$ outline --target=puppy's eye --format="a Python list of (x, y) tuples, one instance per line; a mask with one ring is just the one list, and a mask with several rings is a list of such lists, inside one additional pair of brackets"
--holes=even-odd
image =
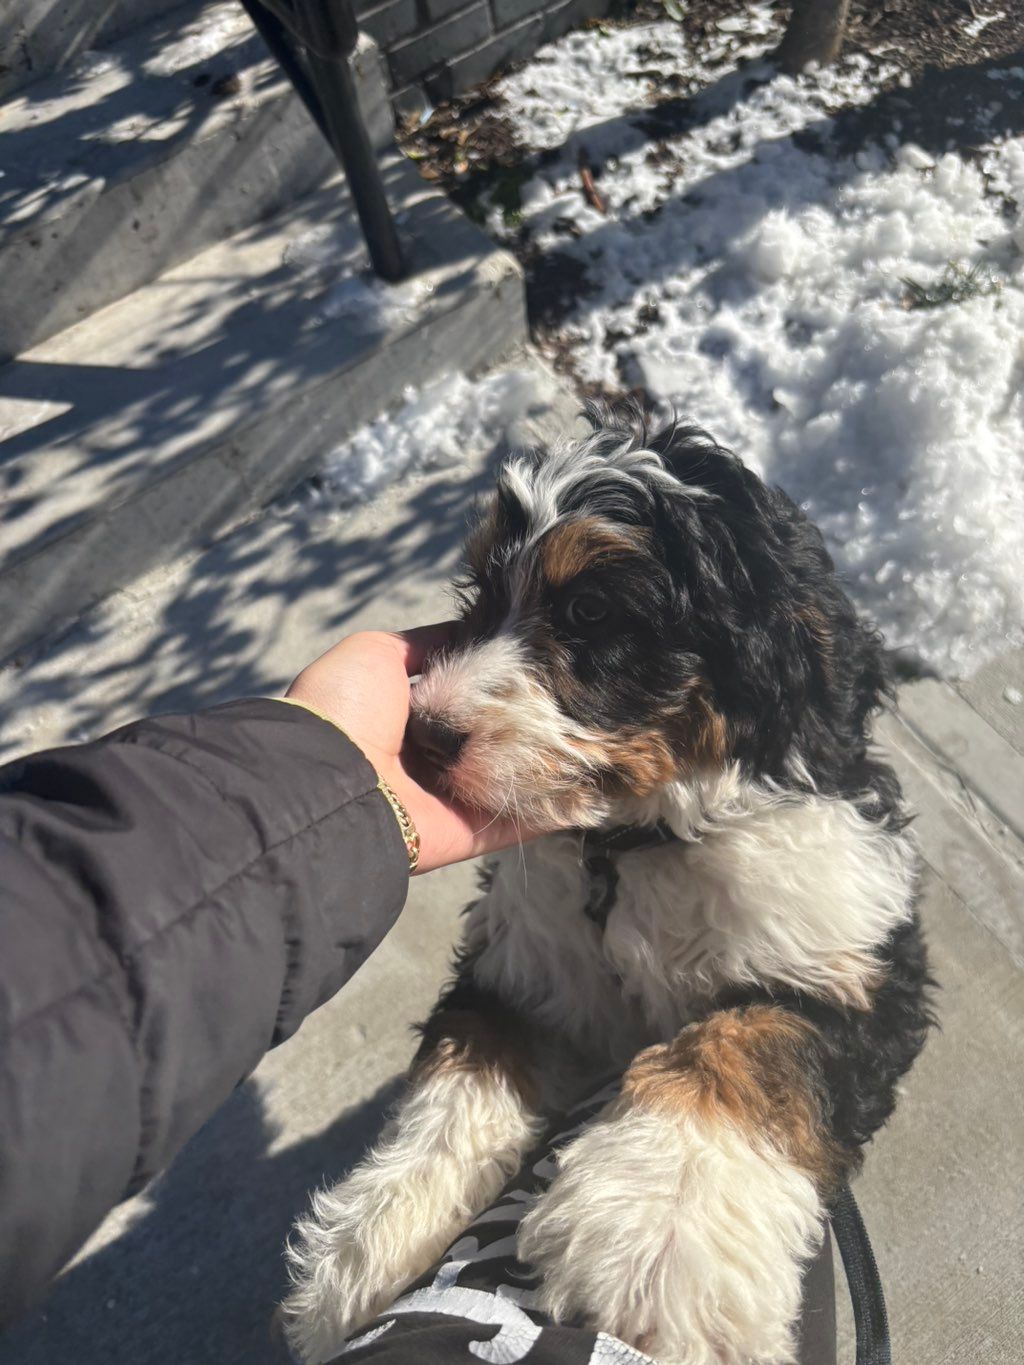
[(593, 627), (603, 622), (609, 614), (608, 604), (596, 594), (580, 594), (569, 600), (565, 608), (565, 616), (568, 623), (575, 628), (586, 628)]

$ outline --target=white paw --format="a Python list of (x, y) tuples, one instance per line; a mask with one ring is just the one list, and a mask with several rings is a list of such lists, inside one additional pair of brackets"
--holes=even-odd
[(677, 1119), (627, 1109), (590, 1127), (560, 1155), (558, 1176), (519, 1228), (518, 1255), (543, 1275), (537, 1305), (559, 1321), (580, 1321), (611, 1334), (667, 1365), (780, 1365), (793, 1359), (792, 1325), (800, 1306), (802, 1262), (820, 1238), (821, 1210), (812, 1182), (767, 1149), (756, 1150), (734, 1129), (709, 1127), (685, 1114)]
[(439, 1257), (459, 1227), (442, 1215), (432, 1227), (416, 1190), (416, 1179), (413, 1173), (404, 1188), (383, 1178), (371, 1168), (360, 1167), (343, 1183), (313, 1196), (311, 1215), (298, 1223), (287, 1253), (294, 1288), (282, 1305), (283, 1329), (293, 1356), (309, 1365), (318, 1365), (336, 1355), (349, 1335), (372, 1320)]
[(430, 1268), (467, 1225), (498, 1193), (534, 1139), (537, 1123), (510, 1086), (498, 1084), (486, 1074), (458, 1072), (418, 1083), (407, 1096), (372, 1154), (339, 1185), (313, 1196), (311, 1215), (298, 1223), (287, 1254), (295, 1288), (282, 1305), (285, 1335), (291, 1352), (307, 1365), (319, 1365), (337, 1354), (347, 1337), (378, 1315), (414, 1280)]

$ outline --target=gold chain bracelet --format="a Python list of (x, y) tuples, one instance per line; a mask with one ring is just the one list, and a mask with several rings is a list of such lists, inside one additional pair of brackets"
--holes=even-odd
[(408, 857), (410, 874), (416, 871), (420, 856), (420, 837), (404, 805), (383, 778), (378, 777), (378, 788), (391, 806), (399, 826)]

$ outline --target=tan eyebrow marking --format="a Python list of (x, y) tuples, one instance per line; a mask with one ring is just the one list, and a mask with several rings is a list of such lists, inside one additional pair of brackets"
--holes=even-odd
[(585, 517), (557, 525), (545, 534), (540, 545), (540, 562), (543, 575), (551, 586), (561, 587), (589, 568), (618, 561), (628, 556), (636, 556), (643, 552), (646, 535), (640, 528), (626, 528), (614, 527), (596, 517)]

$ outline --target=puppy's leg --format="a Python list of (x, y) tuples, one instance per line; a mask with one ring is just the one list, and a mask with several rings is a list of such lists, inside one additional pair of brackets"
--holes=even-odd
[(295, 1288), (283, 1305), (285, 1331), (294, 1353), (309, 1363), (330, 1359), (351, 1332), (372, 1318), (410, 1282), (427, 1269), (474, 1216), (488, 1205), (517, 1168), (539, 1131), (523, 1023), (497, 1001), (464, 982), (456, 987), (427, 1023), (406, 1094), (376, 1146), (341, 1184), (313, 1196), (311, 1214), (299, 1223), (288, 1254)]
[(674, 1042), (642, 1052), (626, 1074), (621, 1095), (597, 1122), (562, 1152), (555, 1181), (520, 1227), (519, 1254), (544, 1274), (539, 1304), (559, 1320), (580, 1318), (655, 1356), (662, 1365), (780, 1365), (793, 1359), (793, 1326), (800, 1304), (802, 1266), (823, 1236), (824, 1200), (845, 1163), (827, 1128), (828, 1104), (818, 1080), (815, 1029), (801, 1017), (773, 1005), (721, 1011), (683, 1031)]

